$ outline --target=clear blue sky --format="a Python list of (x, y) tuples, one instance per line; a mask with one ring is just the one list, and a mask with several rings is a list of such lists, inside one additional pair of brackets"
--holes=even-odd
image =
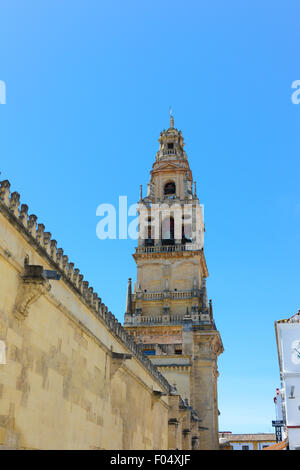
[(2, 177), (11, 181), (13, 190), (20, 192), (21, 198), (38, 217), (114, 313), (122, 322), (128, 277), (136, 274), (132, 253), (135, 245), (133, 240), (101, 241), (96, 238), (96, 207), (103, 202), (117, 203), (119, 195), (127, 195), (130, 205), (139, 198), (139, 184), (146, 185), (158, 145), (159, 132), (169, 124), (168, 109), (173, 106), (176, 126), (182, 130), (200, 201), (204, 204), (206, 225), (205, 250), (209, 270), (208, 293), (213, 300), (215, 318), (226, 349), (219, 362), (219, 389), (220, 429), (236, 432), (269, 432), (274, 418), (273, 397), (279, 378), (273, 321), (294, 314), (299, 307), (300, 261), (299, 127), (300, 123), (300, 105), (291, 104), (292, 82), (300, 78), (299, 43), (299, 2), (220, 0), (157, 1), (45, 0), (0, 0), (0, 80), (6, 81), (7, 105), (0, 105), (0, 166)]

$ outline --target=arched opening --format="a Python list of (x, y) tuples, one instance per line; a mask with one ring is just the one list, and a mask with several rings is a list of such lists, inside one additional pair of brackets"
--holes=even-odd
[(188, 243), (192, 242), (192, 227), (191, 214), (185, 213), (184, 213), (182, 217), (182, 244)]
[(190, 223), (186, 223), (182, 224), (182, 244), (189, 243), (193, 242), (192, 241), (192, 228)]
[(152, 224), (152, 220), (151, 217), (148, 217), (147, 222), (146, 230), (145, 245), (148, 246), (153, 246), (154, 244), (154, 228)]
[(174, 218), (172, 217), (166, 217), (162, 222), (162, 244), (165, 245), (173, 245), (174, 243)]
[(176, 193), (176, 186), (174, 182), (167, 182), (164, 187), (164, 195), (175, 195)]

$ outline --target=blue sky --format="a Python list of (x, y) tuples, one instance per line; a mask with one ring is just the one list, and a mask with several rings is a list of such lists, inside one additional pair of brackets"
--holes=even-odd
[(116, 316), (123, 321), (128, 276), (135, 277), (135, 265), (132, 256), (135, 244), (132, 240), (99, 240), (96, 236), (96, 207), (103, 202), (117, 204), (119, 195), (127, 195), (129, 205), (138, 200), (140, 184), (146, 185), (158, 145), (159, 132), (169, 124), (169, 105), (173, 107), (176, 126), (182, 130), (200, 201), (205, 207), (205, 250), (209, 272), (208, 294), (213, 300), (215, 318), (226, 350), (219, 360), (219, 389), (220, 429), (235, 432), (269, 432), (274, 414), (273, 398), (279, 379), (274, 329), (274, 321), (291, 315), (299, 309), (300, 259), (299, 129), (300, 106), (291, 103), (292, 81), (300, 79), (299, 60), (299, 3), (295, 1), (178, 1), (66, 0), (1, 0), (0, 5), (0, 77), (7, 85), (6, 105), (0, 105), (0, 176), (11, 181), (13, 190), (20, 192), (21, 199), (46, 227)]

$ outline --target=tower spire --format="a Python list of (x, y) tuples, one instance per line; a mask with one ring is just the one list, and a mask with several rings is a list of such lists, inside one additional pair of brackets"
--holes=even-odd
[(169, 109), (170, 123), (170, 128), (174, 128), (174, 119), (173, 114), (171, 106)]
[(132, 315), (132, 293), (131, 282), (131, 278), (129, 278), (128, 281), (127, 297), (126, 306), (126, 314)]

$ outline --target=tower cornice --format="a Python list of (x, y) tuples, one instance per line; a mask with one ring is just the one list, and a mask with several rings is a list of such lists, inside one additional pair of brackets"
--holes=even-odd
[(189, 172), (189, 176), (192, 181), (192, 175), (188, 162), (184, 161), (172, 160), (164, 160), (166, 161), (162, 161), (154, 163), (151, 171), (151, 175), (158, 174), (156, 173), (170, 172), (170, 170), (173, 172)]

